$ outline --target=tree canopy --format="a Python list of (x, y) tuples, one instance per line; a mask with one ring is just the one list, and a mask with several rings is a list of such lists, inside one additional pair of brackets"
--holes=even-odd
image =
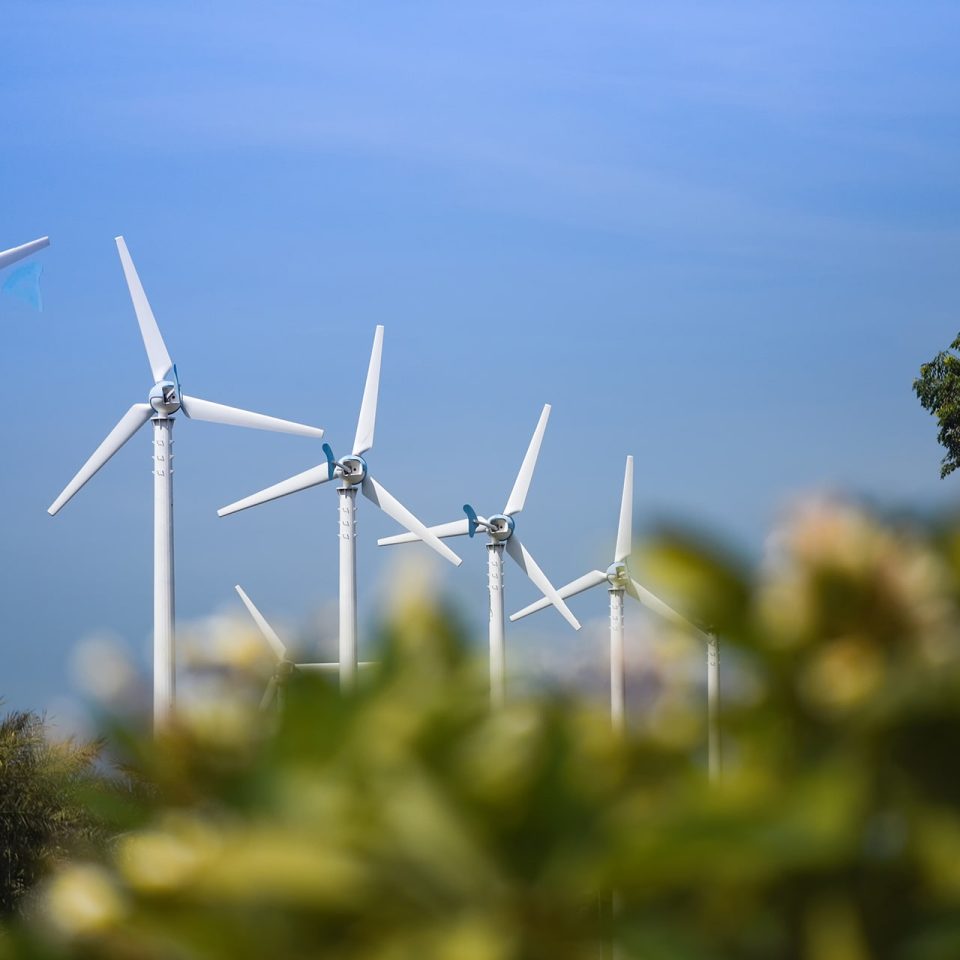
[(937, 418), (939, 424), (938, 441), (945, 448), (946, 452), (941, 462), (941, 477), (945, 477), (960, 466), (960, 358), (956, 353), (960, 348), (960, 334), (947, 350), (941, 351), (930, 361), (921, 366), (920, 376), (914, 380), (913, 387), (923, 407)]

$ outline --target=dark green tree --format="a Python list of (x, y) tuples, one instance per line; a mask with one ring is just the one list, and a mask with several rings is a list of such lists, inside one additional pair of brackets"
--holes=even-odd
[(960, 466), (960, 358), (955, 354), (960, 348), (960, 335), (951, 344), (948, 350), (941, 351), (929, 362), (922, 365), (919, 377), (914, 380), (913, 387), (923, 407), (936, 417), (939, 425), (938, 442), (947, 450), (941, 462), (941, 477), (945, 477)]
[(11, 915), (24, 893), (41, 877), (50, 864), (62, 858), (78, 842), (95, 834), (94, 821), (84, 801), (86, 788), (96, 776), (94, 765), (98, 752), (96, 744), (58, 743), (48, 740), (43, 719), (33, 712), (16, 711), (6, 715), (0, 723), (0, 915)]

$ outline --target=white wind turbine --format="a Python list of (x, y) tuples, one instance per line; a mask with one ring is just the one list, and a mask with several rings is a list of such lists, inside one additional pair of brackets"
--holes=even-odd
[(384, 328), (380, 324), (376, 329), (353, 447), (350, 455), (337, 460), (328, 443), (323, 445), (327, 460), (321, 464), (220, 509), (217, 514), (225, 516), (338, 478), (343, 482), (336, 488), (339, 496), (340, 579), (339, 586), (339, 666), (341, 689), (350, 689), (354, 685), (357, 664), (356, 521), (356, 495), (358, 487), (367, 499), (455, 565), (463, 562), (371, 475), (363, 455), (373, 448)]
[(321, 429), (232, 407), (186, 395), (181, 392), (176, 369), (168, 352), (123, 238), (117, 237), (116, 242), (154, 381), (146, 403), (134, 403), (48, 509), (50, 516), (57, 513), (149, 419), (154, 425), (154, 727), (164, 726), (173, 710), (175, 669), (174, 650), (174, 591), (172, 445), (173, 416), (180, 409), (188, 418), (319, 438), (324, 435)]
[[(617, 538), (613, 561), (606, 571), (594, 570), (560, 588), (558, 592), (561, 597), (569, 598), (601, 584), (607, 584), (610, 601), (610, 638), (611, 716), (615, 729), (622, 731), (624, 724), (625, 687), (624, 632), (624, 597), (626, 593), (664, 618), (706, 638), (708, 652), (709, 762), (711, 776), (716, 776), (719, 770), (719, 740), (717, 726), (717, 709), (719, 693), (718, 672), (718, 649), (716, 636), (705, 633), (645, 588), (631, 576), (626, 562), (632, 551), (633, 457), (628, 455), (626, 462)], [(550, 601), (542, 598), (512, 615), (510, 621), (516, 621), (546, 607)]]
[[(293, 674), (300, 672), (332, 674), (340, 672), (338, 662), (297, 663), (290, 658), (286, 647), (276, 632), (242, 588), (236, 584), (236, 591), (276, 657), (277, 665), (268, 683), (260, 705), (260, 710), (266, 710), (275, 698), (282, 707), (283, 688)], [(359, 662), (358, 667), (372, 667), (373, 662)]]
[[(491, 702), (497, 707), (505, 700), (505, 658), (503, 584), (503, 554), (505, 550), (544, 595), (543, 605), (553, 604), (574, 629), (580, 630), (580, 625), (561, 597), (515, 533), (515, 518), (523, 509), (536, 464), (551, 407), (545, 404), (503, 512), (486, 518), (478, 515), (468, 503), (463, 506), (466, 518), (429, 528), (432, 535), (442, 538), (465, 535), (472, 538), (478, 529), (483, 529), (488, 535), (489, 640)], [(378, 544), (385, 545), (412, 542), (423, 538), (412, 534), (403, 534), (379, 539)]]
[(0, 269), (7, 267), (29, 256), (35, 252), (48, 246), (49, 242), (49, 237), (43, 237), (35, 240), (4, 251), (0, 251)]

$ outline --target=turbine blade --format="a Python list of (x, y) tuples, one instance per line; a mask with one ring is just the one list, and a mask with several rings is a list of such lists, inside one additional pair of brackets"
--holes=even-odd
[(648, 590), (631, 577), (627, 582), (626, 590), (633, 598), (665, 619), (676, 624), (699, 634), (704, 633), (698, 627)]
[(309, 469), (222, 508), (217, 511), (218, 515), (222, 517), (327, 482), (330, 478), (328, 463), (325, 463)]
[(377, 408), (384, 327), (377, 325), (367, 375), (352, 453), (359, 456), (373, 447)]
[[(441, 539), (456, 536), (467, 535), (469, 531), (469, 521), (465, 518), (460, 520), (433, 526), (427, 528), (433, 535)], [(389, 545), (420, 541), (420, 537), (411, 532), (378, 539), (378, 545)]]
[[(608, 580), (604, 572), (594, 570), (558, 589), (557, 593), (564, 600), (583, 592)], [(516, 621), (549, 606), (552, 600), (545, 596), (510, 616), (510, 621)]]
[(522, 511), (535, 468), (543, 437), (551, 409), (551, 404), (545, 404), (522, 463), (518, 475), (503, 512), (510, 517)]
[(234, 585), (236, 590), (245, 606), (279, 661), (287, 660), (287, 649), (277, 634), (240, 585)]
[(154, 414), (153, 408), (147, 403), (137, 403), (130, 408), (85, 463), (48, 509), (48, 513), (52, 516), (58, 512)]
[(532, 581), (559, 611), (575, 630), (580, 630), (580, 624), (549, 580), (534, 560), (532, 556), (515, 534), (506, 540), (506, 551)]
[(618, 529), (614, 561), (618, 562), (626, 558), (632, 551), (633, 474), (633, 456), (627, 456), (626, 462)]
[[(326, 662), (324, 663), (298, 663), (295, 668), (299, 671), (328, 674), (339, 674), (339, 662)], [(358, 668), (367, 668), (376, 665), (377, 661), (362, 661), (357, 664)]]
[(361, 489), (364, 496), (408, 530), (430, 546), (437, 552), (456, 566), (461, 564), (462, 560), (419, 520), (387, 491), (381, 484), (368, 474), (362, 482)]
[(7, 267), (29, 256), (33, 253), (48, 246), (49, 242), (49, 237), (43, 237), (38, 239), (15, 247), (4, 251), (0, 252), (0, 269)]
[(181, 407), (186, 415), (192, 419), (316, 438), (321, 438), (324, 433), (322, 429), (253, 412), (185, 395), (180, 395)]
[(172, 368), (173, 364), (162, 337), (153, 313), (123, 237), (118, 235), (115, 239), (125, 277), (131, 297), (151, 369), (155, 381), (163, 380)]
[(259, 706), (260, 711), (266, 711), (272, 703), (277, 693), (278, 687), (277, 677), (273, 676), (269, 680)]

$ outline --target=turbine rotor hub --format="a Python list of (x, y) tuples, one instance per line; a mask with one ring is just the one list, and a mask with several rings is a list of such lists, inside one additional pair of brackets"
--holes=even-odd
[(508, 540), (512, 535), (514, 531), (515, 525), (513, 518), (508, 515), (492, 515), (487, 521), (487, 529), (490, 536), (494, 541), (501, 542)]
[(290, 679), (296, 671), (296, 665), (288, 659), (283, 659), (277, 665), (274, 675), (277, 681), (283, 683)]
[(367, 475), (367, 466), (365, 461), (362, 457), (355, 455), (351, 455), (340, 460), (339, 463), (342, 481), (347, 485), (352, 486), (361, 484)]
[(606, 576), (609, 583), (616, 588), (621, 588), (625, 587), (629, 579), (629, 575), (625, 561), (617, 561), (609, 566), (606, 572)]
[(181, 406), (177, 384), (168, 380), (163, 380), (157, 382), (151, 390), (149, 395), (148, 402), (158, 415), (165, 417), (177, 412)]

